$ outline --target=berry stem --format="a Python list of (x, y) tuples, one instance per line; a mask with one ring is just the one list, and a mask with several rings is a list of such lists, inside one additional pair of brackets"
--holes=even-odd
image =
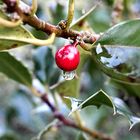
[(76, 41), (71, 44), (75, 47), (78, 47), (76, 46), (80, 43), (77, 41)]

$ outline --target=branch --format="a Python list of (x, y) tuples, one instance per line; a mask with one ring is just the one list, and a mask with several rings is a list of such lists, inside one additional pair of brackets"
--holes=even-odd
[[(76, 37), (81, 37), (81, 39), (84, 43), (88, 43), (93, 44), (97, 39), (95, 34), (93, 34), (89, 37), (86, 37), (85, 35), (84, 39), (82, 39), (83, 37), (83, 33), (79, 32), (75, 30), (69, 29), (64, 29), (66, 30), (61, 29), (58, 25), (56, 26), (44, 21), (40, 20), (36, 15), (32, 15), (31, 12), (31, 7), (30, 7), (27, 5), (23, 4), (23, 2), (19, 4), (16, 4), (16, 6), (14, 6), (14, 12), (15, 12), (19, 15), (22, 20), (23, 23), (26, 24), (27, 24), (33, 27), (38, 30), (40, 30), (48, 34), (49, 35), (53, 33), (57, 36), (55, 37), (60, 37), (68, 39), (68, 38), (72, 40), (76, 40), (78, 38)], [(7, 7), (11, 8), (11, 1), (13, 0), (3, 0), (3, 1), (7, 6)], [(88, 50), (90, 49), (85, 47), (84, 49)], [(85, 46), (87, 45), (82, 45)], [(71, 19), (72, 21), (72, 18)]]
[(49, 100), (47, 94), (43, 94), (41, 97), (42, 101), (46, 103), (49, 107), (53, 113), (55, 118), (56, 118), (65, 125), (79, 130), (84, 132), (88, 134), (92, 137), (96, 139), (105, 140), (112, 140), (112, 139), (104, 134), (101, 133), (96, 131), (90, 130), (90, 129), (86, 127), (81, 125), (77, 125), (75, 122), (64, 117), (63, 114), (60, 113), (57, 109)]

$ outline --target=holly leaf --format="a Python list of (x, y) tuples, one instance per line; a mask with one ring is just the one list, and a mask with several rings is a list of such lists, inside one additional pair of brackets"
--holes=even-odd
[(96, 44), (100, 43), (102, 45), (114, 45), (127, 46), (140, 47), (140, 35), (139, 37), (140, 31), (140, 19), (134, 19), (136, 20), (131, 20), (123, 22), (120, 23), (112, 27), (105, 32), (99, 39), (100, 40), (97, 40)]
[(116, 109), (116, 113), (114, 114), (119, 114), (124, 116), (124, 117), (128, 119), (130, 126), (130, 128), (128, 129), (130, 129), (137, 124), (140, 123), (140, 118), (136, 116), (135, 117), (131, 111), (130, 111), (128, 107), (124, 102), (124, 101), (118, 98), (113, 98), (112, 97), (113, 103)]
[(106, 94), (103, 90), (100, 90), (88, 98), (84, 101), (79, 100), (74, 98), (68, 97), (66, 97), (66, 98), (71, 100), (72, 110), (70, 113), (70, 114), (79, 109), (82, 109), (88, 106), (94, 105), (95, 106), (98, 108), (100, 108), (101, 105), (105, 105), (113, 108), (115, 114), (116, 110), (115, 112), (115, 107), (113, 103), (112, 104), (112, 100), (111, 97)]
[(140, 84), (140, 66), (138, 62), (139, 62), (140, 58), (139, 52), (139, 48), (137, 47), (129, 47), (121, 46), (123, 47), (117, 46), (104, 45), (106, 46), (97, 45), (97, 47), (92, 50), (92, 57), (94, 60), (98, 65), (102, 71), (112, 78), (121, 82), (125, 83), (134, 84)]
[[(36, 40), (34, 36), (26, 29), (21, 25), (14, 27), (10, 27), (2, 26), (1, 24), (0, 29), (0, 51), (3, 50), (11, 49), (14, 48), (29, 44), (33, 42), (33, 40)], [(8, 16), (0, 10), (0, 17), (8, 21), (10, 21)]]
[(84, 101), (79, 100), (74, 98), (67, 97), (71, 102), (72, 110), (69, 115), (70, 115), (74, 112), (78, 110), (81, 110), (89, 106), (95, 106), (99, 109), (102, 105), (107, 106), (113, 109), (114, 115), (117, 114), (122, 115), (126, 118), (127, 118), (130, 124), (130, 129), (135, 125), (139, 123), (140, 123), (140, 118), (137, 118), (139, 117), (133, 115), (133, 113), (129, 110), (128, 106), (124, 103), (124, 101), (118, 98), (109, 96), (109, 95), (102, 90), (100, 90), (88, 98)]
[(13, 27), (15, 28), (10, 28), (2, 26), (0, 26), (0, 50), (5, 50), (14, 48), (25, 45), (29, 44), (29, 39), (34, 39), (34, 38), (31, 33), (26, 30), (23, 26)]
[(32, 84), (32, 78), (30, 73), (26, 67), (18, 60), (12, 55), (10, 53), (3, 51), (1, 52), (0, 53), (0, 72), (4, 73), (6, 76), (18, 82), (27, 86), (31, 86)]

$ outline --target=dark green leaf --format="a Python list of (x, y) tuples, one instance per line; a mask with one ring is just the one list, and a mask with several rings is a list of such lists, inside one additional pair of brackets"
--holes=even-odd
[(115, 107), (113, 106), (111, 98), (103, 91), (101, 90), (91, 96), (80, 105), (81, 108), (83, 108), (90, 105), (94, 105), (98, 107), (98, 109), (101, 105), (105, 105), (113, 108)]
[(140, 118), (133, 115), (133, 114), (129, 109), (127, 105), (123, 102), (124, 101), (118, 98), (112, 98), (113, 100), (113, 102), (112, 102), (114, 105), (116, 109), (116, 113), (120, 114), (121, 115), (122, 115), (127, 118), (130, 124), (130, 128), (128, 129), (130, 129), (135, 125), (139, 123), (140, 123)]
[(19, 138), (16, 133), (7, 133), (5, 134), (1, 136), (0, 135), (0, 140), (18, 140)]
[(7, 52), (0, 52), (0, 72), (4, 73), (5, 75), (14, 80), (27, 86), (31, 86), (32, 84), (32, 80), (31, 75), (26, 67), (19, 61), (13, 56)]
[(70, 114), (78, 109), (81, 109), (86, 107), (92, 105), (96, 106), (98, 109), (101, 105), (105, 105), (113, 108), (115, 113), (115, 108), (112, 102), (111, 96), (110, 98), (103, 90), (100, 90), (94, 94), (81, 103), (81, 101), (74, 98), (66, 97), (71, 100), (72, 106), (73, 106), (72, 111)]
[(139, 54), (140, 48), (123, 47), (115, 46), (104, 46), (98, 45), (97, 47), (92, 50), (93, 55), (92, 56), (93, 58), (101, 69), (109, 76), (114, 79), (118, 80), (122, 82), (134, 84), (140, 84), (140, 67), (139, 63), (140, 59), (140, 55)]
[(108, 96), (103, 90), (101, 90), (97, 92), (91, 96), (81, 103), (82, 102), (76, 99), (72, 98), (69, 97), (69, 98), (72, 102), (70, 103), (72, 103), (72, 107), (74, 107), (70, 113), (71, 114), (75, 111), (92, 105), (97, 107), (98, 108), (102, 105), (103, 105), (113, 108), (114, 114), (115, 114), (119, 113), (118, 114), (122, 115), (127, 118), (130, 124), (130, 129), (136, 124), (140, 123), (140, 118), (137, 117), (133, 115), (133, 114), (129, 109), (125, 103), (121, 99)]
[(140, 19), (134, 19), (136, 20), (131, 20), (120, 23), (114, 26), (105, 32), (96, 43), (96, 44), (100, 43), (102, 45), (116, 45), (127, 46), (140, 47)]

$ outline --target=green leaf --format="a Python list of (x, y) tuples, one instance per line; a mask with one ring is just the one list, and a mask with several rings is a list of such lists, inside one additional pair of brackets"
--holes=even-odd
[(86, 106), (93, 105), (97, 106), (98, 109), (101, 105), (104, 105), (114, 108), (114, 112), (115, 110), (113, 103), (112, 105), (112, 100), (111, 99), (103, 90), (99, 90), (99, 91), (91, 96), (86, 100), (82, 103), (81, 103), (79, 107), (81, 108), (85, 108)]
[(65, 96), (71, 96), (77, 98), (78, 96), (79, 91), (80, 87), (79, 88), (80, 84), (79, 86), (79, 80), (78, 79), (74, 79), (69, 81), (64, 81), (59, 83), (55, 86), (53, 90), (57, 91), (58, 94), (59, 92), (59, 94), (62, 98), (65, 103), (66, 103), (68, 107), (70, 107), (70, 103), (68, 99), (67, 101), (65, 98)]
[[(30, 39), (35, 39), (32, 34), (28, 31), (22, 26), (12, 27), (12, 28), (10, 27), (0, 26), (0, 50), (3, 50), (15, 48), (21, 46), (26, 45), (30, 43)], [(9, 16), (8, 18), (7, 15), (0, 10), (0, 17), (5, 19), (8, 20), (9, 20)]]
[(130, 111), (128, 107), (124, 102), (124, 101), (118, 98), (112, 98), (113, 102), (112, 102), (114, 105), (116, 109), (116, 115), (117, 113), (121, 115), (122, 115), (127, 118), (130, 124), (130, 128), (128, 129), (130, 129), (135, 125), (139, 123), (140, 123), (140, 118), (136, 116), (135, 117), (131, 111)]
[(17, 27), (11, 28), (0, 26), (0, 50), (3, 50), (10, 49), (25, 45), (29, 44), (28, 41), (28, 39), (34, 39), (34, 38), (23, 26), (19, 26)]
[(133, 114), (129, 109), (127, 105), (123, 102), (124, 101), (120, 99), (115, 97), (111, 97), (106, 94), (103, 90), (100, 90), (94, 94), (81, 103), (81, 101), (73, 98), (68, 97), (68, 99), (70, 99), (72, 104), (72, 108), (73, 107), (71, 112), (70, 113), (71, 115), (74, 111), (79, 110), (80, 110), (86, 107), (91, 106), (92, 106), (92, 105), (97, 107), (98, 108), (102, 106), (103, 105), (110, 107), (113, 109), (114, 115), (117, 114), (123, 115), (123, 116), (127, 118), (130, 124), (130, 129), (135, 125), (139, 123), (140, 123), (140, 118), (137, 117), (133, 115)]
[(105, 32), (96, 43), (96, 44), (100, 43), (102, 45), (116, 45), (127, 46), (140, 47), (140, 19), (134, 19), (136, 20), (131, 20), (120, 23), (114, 26)]
[(1, 136), (0, 135), (0, 140), (18, 140), (19, 139), (19, 135), (18, 137), (17, 133), (9, 132), (5, 134)]
[[(78, 109), (81, 109), (86, 107), (92, 105), (96, 106), (98, 109), (101, 105), (105, 105), (113, 108), (114, 109), (114, 113), (116, 112), (115, 109), (115, 107), (113, 103), (112, 102), (111, 96), (110, 98), (103, 90), (100, 90), (94, 94), (81, 103), (81, 101), (74, 98), (68, 97), (67, 98), (71, 100), (72, 106), (75, 108), (72, 108), (72, 112), (70, 114)], [(73, 105), (74, 104), (76, 105)]]
[(32, 84), (32, 79), (31, 75), (26, 67), (19, 61), (13, 56), (7, 52), (2, 51), (1, 53), (0, 51), (0, 72), (4, 73), (5, 75), (14, 80), (18, 82), (27, 86), (31, 86)]
[(118, 80), (125, 83), (134, 84), (140, 84), (140, 67), (139, 63), (140, 59), (140, 53), (139, 55), (140, 48), (134, 47), (135, 48), (129, 47), (112, 46), (110, 45), (106, 46), (97, 45), (97, 47), (93, 49), (92, 50), (92, 57), (94, 60), (98, 65), (102, 71), (112, 78), (116, 80)]
[(51, 49), (45, 46), (41, 47), (40, 47), (34, 50), (35, 53), (33, 55), (33, 59), (35, 68), (34, 72), (35, 70), (35, 74), (37, 78), (46, 84), (47, 82), (50, 85), (55, 84), (58, 80), (60, 73), (59, 69), (56, 66), (55, 61), (53, 56), (52, 51)]

